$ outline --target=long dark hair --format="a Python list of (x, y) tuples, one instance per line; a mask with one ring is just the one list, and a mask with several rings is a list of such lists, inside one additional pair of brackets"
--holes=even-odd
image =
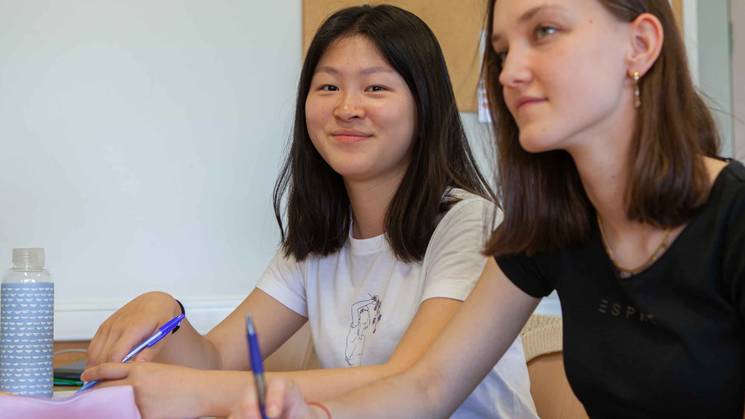
[[(332, 43), (344, 37), (357, 35), (364, 36), (376, 46), (381, 54), (406, 82), (416, 102), (417, 123), (411, 154), (411, 160), (403, 179), (387, 210), (385, 221), (387, 238), (397, 258), (407, 262), (421, 260), (440, 216), (447, 208), (443, 206), (443, 195), (448, 187), (457, 187), (493, 199), (494, 195), (476, 166), (461, 123), (442, 51), (433, 33), (423, 21), (409, 12), (392, 5), (347, 7), (333, 14), (321, 26), (310, 44), (302, 69), (299, 81), (291, 148), (275, 185), (273, 197), (275, 216), (282, 234), (282, 244), (285, 254), (302, 261), (309, 255), (325, 256), (340, 249), (347, 240), (351, 223), (350, 204), (342, 178), (324, 161), (311, 142), (306, 126), (305, 103), (316, 66), (324, 53)], [(287, 197), (285, 228), (282, 204), (285, 193)]]
[[(660, 20), (666, 38), (659, 57), (640, 83), (642, 106), (639, 111), (628, 159), (628, 180), (624, 199), (628, 219), (668, 228), (684, 224), (707, 199), (709, 187), (708, 173), (700, 156), (717, 156), (719, 139), (712, 116), (693, 86), (688, 68), (684, 45), (675, 23), (673, 12), (667, 0), (597, 0), (619, 21), (630, 22), (643, 13), (650, 13)], [(504, 101), (499, 80), (501, 61), (492, 48), (485, 48), (483, 72), (498, 153), (499, 191), (504, 211), (504, 220), (488, 241), (485, 252), (494, 255), (548, 251), (585, 242), (590, 235), (594, 210), (585, 192), (573, 160), (566, 151), (560, 150), (533, 154), (526, 151), (519, 145), (518, 128)], [(491, 0), (488, 12), (487, 33), (492, 34), (495, 2)]]

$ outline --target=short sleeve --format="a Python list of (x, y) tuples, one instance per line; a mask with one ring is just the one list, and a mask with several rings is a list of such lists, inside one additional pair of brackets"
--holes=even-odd
[(436, 297), (452, 298), (463, 301), (474, 287), (482, 272), (487, 259), (482, 253), (486, 235), (495, 215), (496, 208), (488, 200), (472, 195), (455, 204), (442, 218), (432, 235), (423, 262), (423, 271), (425, 276), (421, 301)]
[(257, 288), (263, 291), (299, 315), (307, 317), (307, 305), (305, 281), (303, 273), (303, 263), (299, 262), (292, 256), (285, 256), (281, 248), (272, 259), (269, 265), (260, 278), (257, 284)]
[(494, 257), (500, 268), (509, 279), (513, 283), (524, 292), (536, 298), (542, 298), (547, 296), (554, 290), (554, 286), (545, 276), (535, 258), (520, 254), (508, 255)]

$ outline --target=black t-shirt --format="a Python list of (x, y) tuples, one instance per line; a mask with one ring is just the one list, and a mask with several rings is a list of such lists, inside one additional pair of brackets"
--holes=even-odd
[(530, 257), (514, 255), (497, 258), (499, 266), (515, 285), (531, 296), (542, 297), (556, 289), (560, 299), (563, 316), (563, 336), (565, 370), (572, 388), (592, 418), (743, 418), (745, 391), (745, 166), (732, 161), (717, 177), (707, 202), (660, 258), (644, 271), (625, 279), (618, 278), (606, 253), (594, 217), (592, 238), (585, 245)]

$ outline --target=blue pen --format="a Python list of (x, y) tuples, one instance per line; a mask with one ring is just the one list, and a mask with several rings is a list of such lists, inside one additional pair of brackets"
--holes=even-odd
[[(180, 323), (185, 317), (184, 313), (179, 315), (170, 320), (162, 326), (156, 332), (133, 349), (122, 359), (121, 363), (127, 363), (143, 350), (153, 346), (169, 334), (180, 325)], [(86, 383), (77, 391), (78, 393), (89, 389), (97, 384), (97, 380), (93, 380)]]
[(252, 370), (257, 391), (260, 411), (263, 419), (268, 419), (268, 418), (265, 412), (265, 387), (263, 362), (258, 341), (258, 337), (254, 328), (250, 313), (245, 316), (250, 366)]

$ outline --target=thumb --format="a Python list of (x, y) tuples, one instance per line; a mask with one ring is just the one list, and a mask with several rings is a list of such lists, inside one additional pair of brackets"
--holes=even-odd
[(129, 373), (129, 367), (127, 364), (113, 363), (107, 363), (86, 369), (81, 375), (81, 379), (85, 381), (100, 380), (113, 380), (126, 378)]

